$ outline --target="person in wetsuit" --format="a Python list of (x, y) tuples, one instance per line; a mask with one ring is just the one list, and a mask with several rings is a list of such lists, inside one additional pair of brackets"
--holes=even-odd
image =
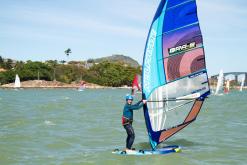
[(133, 96), (131, 95), (127, 95), (126, 98), (126, 103), (123, 110), (122, 123), (122, 124), (125, 129), (127, 134), (126, 145), (126, 151), (129, 150), (131, 150), (131, 148), (134, 142), (135, 136), (134, 130), (132, 126), (133, 118), (133, 110), (138, 110), (144, 105), (142, 104), (146, 104), (147, 101), (146, 100), (142, 100), (133, 105), (132, 104), (133, 100)]

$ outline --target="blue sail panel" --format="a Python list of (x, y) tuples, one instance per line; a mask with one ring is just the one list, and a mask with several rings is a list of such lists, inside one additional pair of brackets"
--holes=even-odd
[(189, 2), (182, 5), (176, 6), (178, 7), (171, 8), (167, 10), (165, 16), (164, 21), (169, 20), (169, 23), (166, 23), (163, 27), (163, 31), (164, 33), (184, 27), (198, 22), (197, 12), (196, 5), (195, 1), (189, 1)]

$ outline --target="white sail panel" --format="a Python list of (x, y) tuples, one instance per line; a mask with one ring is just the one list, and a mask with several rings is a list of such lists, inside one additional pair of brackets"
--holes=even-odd
[[(201, 96), (209, 91), (207, 80), (207, 75), (205, 72), (194, 77), (186, 77), (177, 81), (172, 82), (158, 88), (152, 93), (147, 106), (149, 107), (149, 114), (153, 130), (158, 131), (166, 129), (182, 124), (184, 120), (188, 114), (193, 104), (194, 100)], [(191, 97), (196, 96), (198, 97)]]

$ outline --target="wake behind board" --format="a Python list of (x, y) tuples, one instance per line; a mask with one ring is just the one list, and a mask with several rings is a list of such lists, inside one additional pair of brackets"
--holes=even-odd
[(173, 146), (169, 146), (162, 148), (154, 150), (133, 150), (129, 151), (125, 152), (127, 151), (121, 151), (123, 150), (116, 149), (112, 152), (113, 154), (122, 155), (135, 155), (139, 156), (144, 155), (162, 155), (172, 153), (176, 153), (181, 151), (181, 147), (175, 145)]

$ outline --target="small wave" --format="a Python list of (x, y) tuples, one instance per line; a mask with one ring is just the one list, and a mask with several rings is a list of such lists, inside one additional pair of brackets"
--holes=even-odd
[(64, 97), (65, 100), (69, 100), (71, 98), (69, 97)]
[(56, 125), (56, 124), (51, 121), (46, 120), (43, 122), (47, 125), (51, 126)]
[(48, 155), (47, 158), (54, 158), (56, 156), (52, 155)]
[(215, 96), (224, 96), (224, 94), (222, 93), (218, 94), (215, 94)]
[(163, 143), (163, 145), (171, 145), (178, 144), (184, 147), (196, 146), (200, 146), (205, 145), (204, 143), (200, 143), (192, 141), (190, 141), (186, 139), (178, 139), (169, 141)]
[(243, 126), (247, 126), (247, 123), (234, 122), (231, 122), (231, 124), (236, 125)]

